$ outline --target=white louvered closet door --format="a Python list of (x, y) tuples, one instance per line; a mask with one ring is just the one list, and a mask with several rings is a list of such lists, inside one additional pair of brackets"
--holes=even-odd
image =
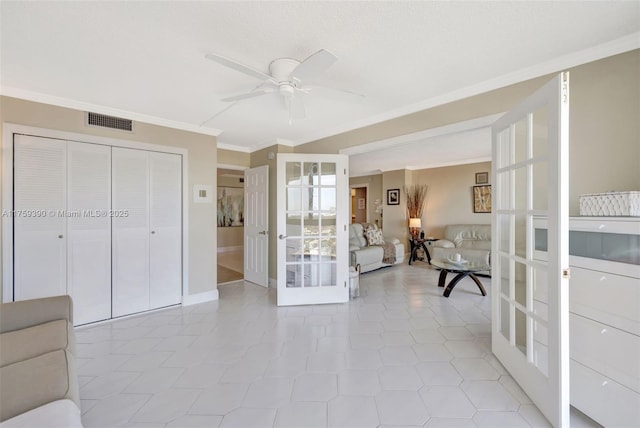
[(110, 216), (111, 200), (111, 148), (107, 146), (73, 142), (67, 142), (67, 208), (70, 214), (67, 220), (67, 269), (68, 274), (67, 289), (74, 302), (74, 324), (79, 325), (111, 318), (111, 220)]
[(181, 156), (173, 154), (150, 152), (150, 229), (150, 309), (152, 309), (181, 303), (181, 279), (182, 275), (181, 266), (181, 213), (182, 209), (181, 198), (182, 177), (181, 164)]
[(149, 309), (149, 249), (150, 239), (149, 216), (149, 151), (119, 148), (113, 147), (112, 152), (112, 210), (127, 212), (127, 216), (116, 217), (112, 218), (112, 312), (114, 317), (140, 312)]
[(22, 135), (14, 135), (14, 142), (14, 300), (22, 300), (66, 294), (66, 218), (62, 214), (66, 209), (66, 142), (60, 140)]

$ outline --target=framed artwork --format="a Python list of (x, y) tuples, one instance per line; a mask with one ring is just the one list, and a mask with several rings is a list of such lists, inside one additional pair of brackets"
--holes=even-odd
[(217, 227), (228, 227), (243, 226), (244, 222), (243, 212), (244, 208), (244, 188), (222, 187), (217, 187)]
[(491, 213), (491, 206), (492, 202), (491, 197), (491, 185), (481, 185), (477, 186), (473, 186), (473, 213)]
[(400, 203), (400, 189), (388, 189), (387, 192), (387, 205), (399, 205)]
[(359, 209), (360, 210), (365, 209), (365, 199), (363, 198), (359, 198), (358, 201), (357, 209)]
[(489, 179), (488, 172), (481, 172), (475, 174), (475, 184), (478, 185), (487, 184), (489, 183)]

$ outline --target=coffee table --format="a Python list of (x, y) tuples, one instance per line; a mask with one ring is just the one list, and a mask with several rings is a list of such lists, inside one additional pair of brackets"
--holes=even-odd
[(448, 297), (458, 283), (467, 276), (474, 280), (474, 281), (480, 290), (483, 296), (486, 296), (486, 290), (478, 278), (475, 273), (486, 271), (491, 271), (491, 267), (486, 264), (481, 264), (469, 262), (454, 262), (446, 260), (431, 260), (431, 264), (441, 270), (438, 285), (440, 287), (444, 287), (447, 273), (453, 273), (458, 274), (449, 282), (444, 291), (444, 297)]

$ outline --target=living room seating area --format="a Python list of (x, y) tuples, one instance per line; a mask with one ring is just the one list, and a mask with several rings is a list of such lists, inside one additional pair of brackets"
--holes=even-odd
[(352, 266), (360, 265), (360, 272), (366, 272), (404, 262), (404, 245), (397, 238), (383, 237), (382, 232), (375, 224), (367, 223), (353, 223), (349, 225), (349, 239), (351, 263)]

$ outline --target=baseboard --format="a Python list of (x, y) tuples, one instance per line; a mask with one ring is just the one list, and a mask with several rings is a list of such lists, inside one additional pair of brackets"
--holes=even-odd
[(183, 306), (187, 306), (195, 304), (218, 300), (219, 298), (219, 293), (217, 289), (206, 292), (194, 294), (193, 295), (183, 296)]
[(276, 288), (277, 286), (277, 280), (273, 278), (269, 278), (268, 283), (268, 287), (271, 288)]
[(222, 253), (220, 252), (225, 252), (238, 251), (243, 249), (243, 246), (241, 245), (237, 246), (219, 247), (218, 246), (217, 252)]

